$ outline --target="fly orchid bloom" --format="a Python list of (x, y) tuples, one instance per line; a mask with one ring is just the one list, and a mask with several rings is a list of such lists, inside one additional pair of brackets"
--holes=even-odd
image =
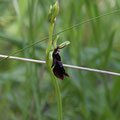
[(63, 66), (60, 55), (59, 54), (59, 49), (62, 49), (64, 47), (57, 46), (54, 50), (52, 55), (53, 59), (53, 62), (51, 68), (53, 68), (53, 72), (56, 77), (62, 80), (64, 80), (64, 76), (70, 77), (69, 76), (66, 72)]

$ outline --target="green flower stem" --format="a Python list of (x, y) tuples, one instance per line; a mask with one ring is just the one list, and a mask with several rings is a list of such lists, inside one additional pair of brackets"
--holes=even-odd
[(60, 91), (59, 87), (58, 82), (52, 71), (51, 67), (51, 63), (52, 59), (49, 58), (51, 49), (52, 49), (52, 36), (54, 27), (54, 23), (50, 23), (49, 34), (49, 41), (48, 46), (46, 52), (46, 62), (48, 69), (49, 70), (54, 83), (56, 93), (57, 97), (58, 111), (58, 120), (62, 120), (62, 104)]
[(52, 71), (51, 70), (51, 75), (54, 82), (54, 84), (56, 92), (57, 97), (58, 111), (58, 120), (62, 120), (62, 104), (60, 91), (59, 87), (58, 82)]
[(52, 48), (52, 36), (54, 27), (54, 23), (52, 23), (51, 25), (50, 23), (49, 32), (49, 41), (46, 51), (46, 63), (49, 68), (51, 68), (50, 64), (49, 55), (50, 52)]
[(50, 24), (49, 33), (49, 42), (48, 47), (49, 53), (52, 47), (52, 36), (54, 27), (54, 23), (52, 23)]

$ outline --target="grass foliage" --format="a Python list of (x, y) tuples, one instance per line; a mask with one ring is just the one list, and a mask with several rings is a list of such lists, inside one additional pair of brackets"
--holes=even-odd
[[(51, 77), (48, 70), (46, 69), (45, 65), (23, 62), (6, 59), (0, 62), (0, 120), (57, 120), (57, 104), (55, 92)], [(120, 77), (118, 77), (107, 75), (103, 75), (98, 73), (88, 72), (80, 70), (74, 70), (69, 68), (65, 70), (69, 73), (70, 77), (65, 79), (64, 81), (58, 80), (60, 86), (61, 92), (62, 101), (63, 109), (63, 116), (64, 120), (120, 120)], [(68, 40), (72, 43), (60, 53), (62, 57), (63, 63), (89, 67), (117, 72), (120, 72), (120, 28), (120, 12), (115, 12), (115, 13), (92, 20), (79, 26), (64, 32), (60, 34), (60, 40), (57, 42), (60, 43)], [(49, 26), (48, 22), (48, 18), (49, 6), (55, 2), (55, 0), (0, 0), (0, 54), (4, 54), (8, 55), (13, 53), (42, 39), (48, 37)], [(54, 33), (56, 33), (71, 27), (77, 23), (81, 23), (85, 21), (93, 18), (100, 15), (111, 12), (115, 10), (120, 9), (120, 4), (119, 0), (59, 0), (61, 1), (59, 14), (57, 18), (55, 26)], [(23, 50), (18, 52), (13, 55), (23, 57), (36, 59), (45, 60), (45, 51), (47, 44), (48, 39), (40, 42), (35, 45)]]

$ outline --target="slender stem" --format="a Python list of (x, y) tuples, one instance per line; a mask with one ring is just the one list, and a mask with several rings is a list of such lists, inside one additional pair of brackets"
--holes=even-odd
[(49, 68), (50, 68), (49, 54), (52, 47), (52, 37), (54, 26), (54, 24), (50, 24), (49, 31), (49, 41), (46, 51), (46, 63)]
[(51, 50), (52, 46), (52, 36), (54, 27), (54, 23), (52, 23), (50, 24), (49, 33), (49, 46), (48, 46)]
[(58, 111), (58, 120), (62, 120), (62, 102), (61, 97), (60, 90), (57, 79), (56, 78), (52, 72), (51, 70), (51, 75), (54, 82), (54, 84), (56, 92), (57, 97)]
[(49, 31), (49, 41), (47, 49), (46, 53), (47, 52), (46, 54), (49, 55), (49, 53), (52, 47), (52, 37), (54, 26), (54, 24), (50, 24)]
[(49, 33), (49, 41), (48, 46), (46, 52), (46, 63), (50, 72), (51, 76), (53, 80), (56, 92), (57, 97), (58, 111), (58, 120), (62, 120), (62, 104), (60, 91), (59, 87), (58, 82), (52, 71), (51, 66), (51, 60), (49, 58), (50, 51), (52, 47), (52, 38), (54, 26), (54, 23), (52, 23), (50, 24)]

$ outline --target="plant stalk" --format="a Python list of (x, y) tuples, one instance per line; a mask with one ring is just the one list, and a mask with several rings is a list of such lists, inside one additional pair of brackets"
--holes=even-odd
[(53, 80), (56, 93), (57, 97), (58, 111), (58, 120), (62, 120), (62, 104), (60, 90), (58, 83), (58, 82), (52, 71), (51, 66), (51, 62), (49, 58), (49, 54), (51, 50), (52, 46), (52, 38), (54, 26), (54, 23), (50, 23), (49, 34), (49, 41), (48, 46), (46, 52), (46, 63), (50, 72), (51, 76)]

